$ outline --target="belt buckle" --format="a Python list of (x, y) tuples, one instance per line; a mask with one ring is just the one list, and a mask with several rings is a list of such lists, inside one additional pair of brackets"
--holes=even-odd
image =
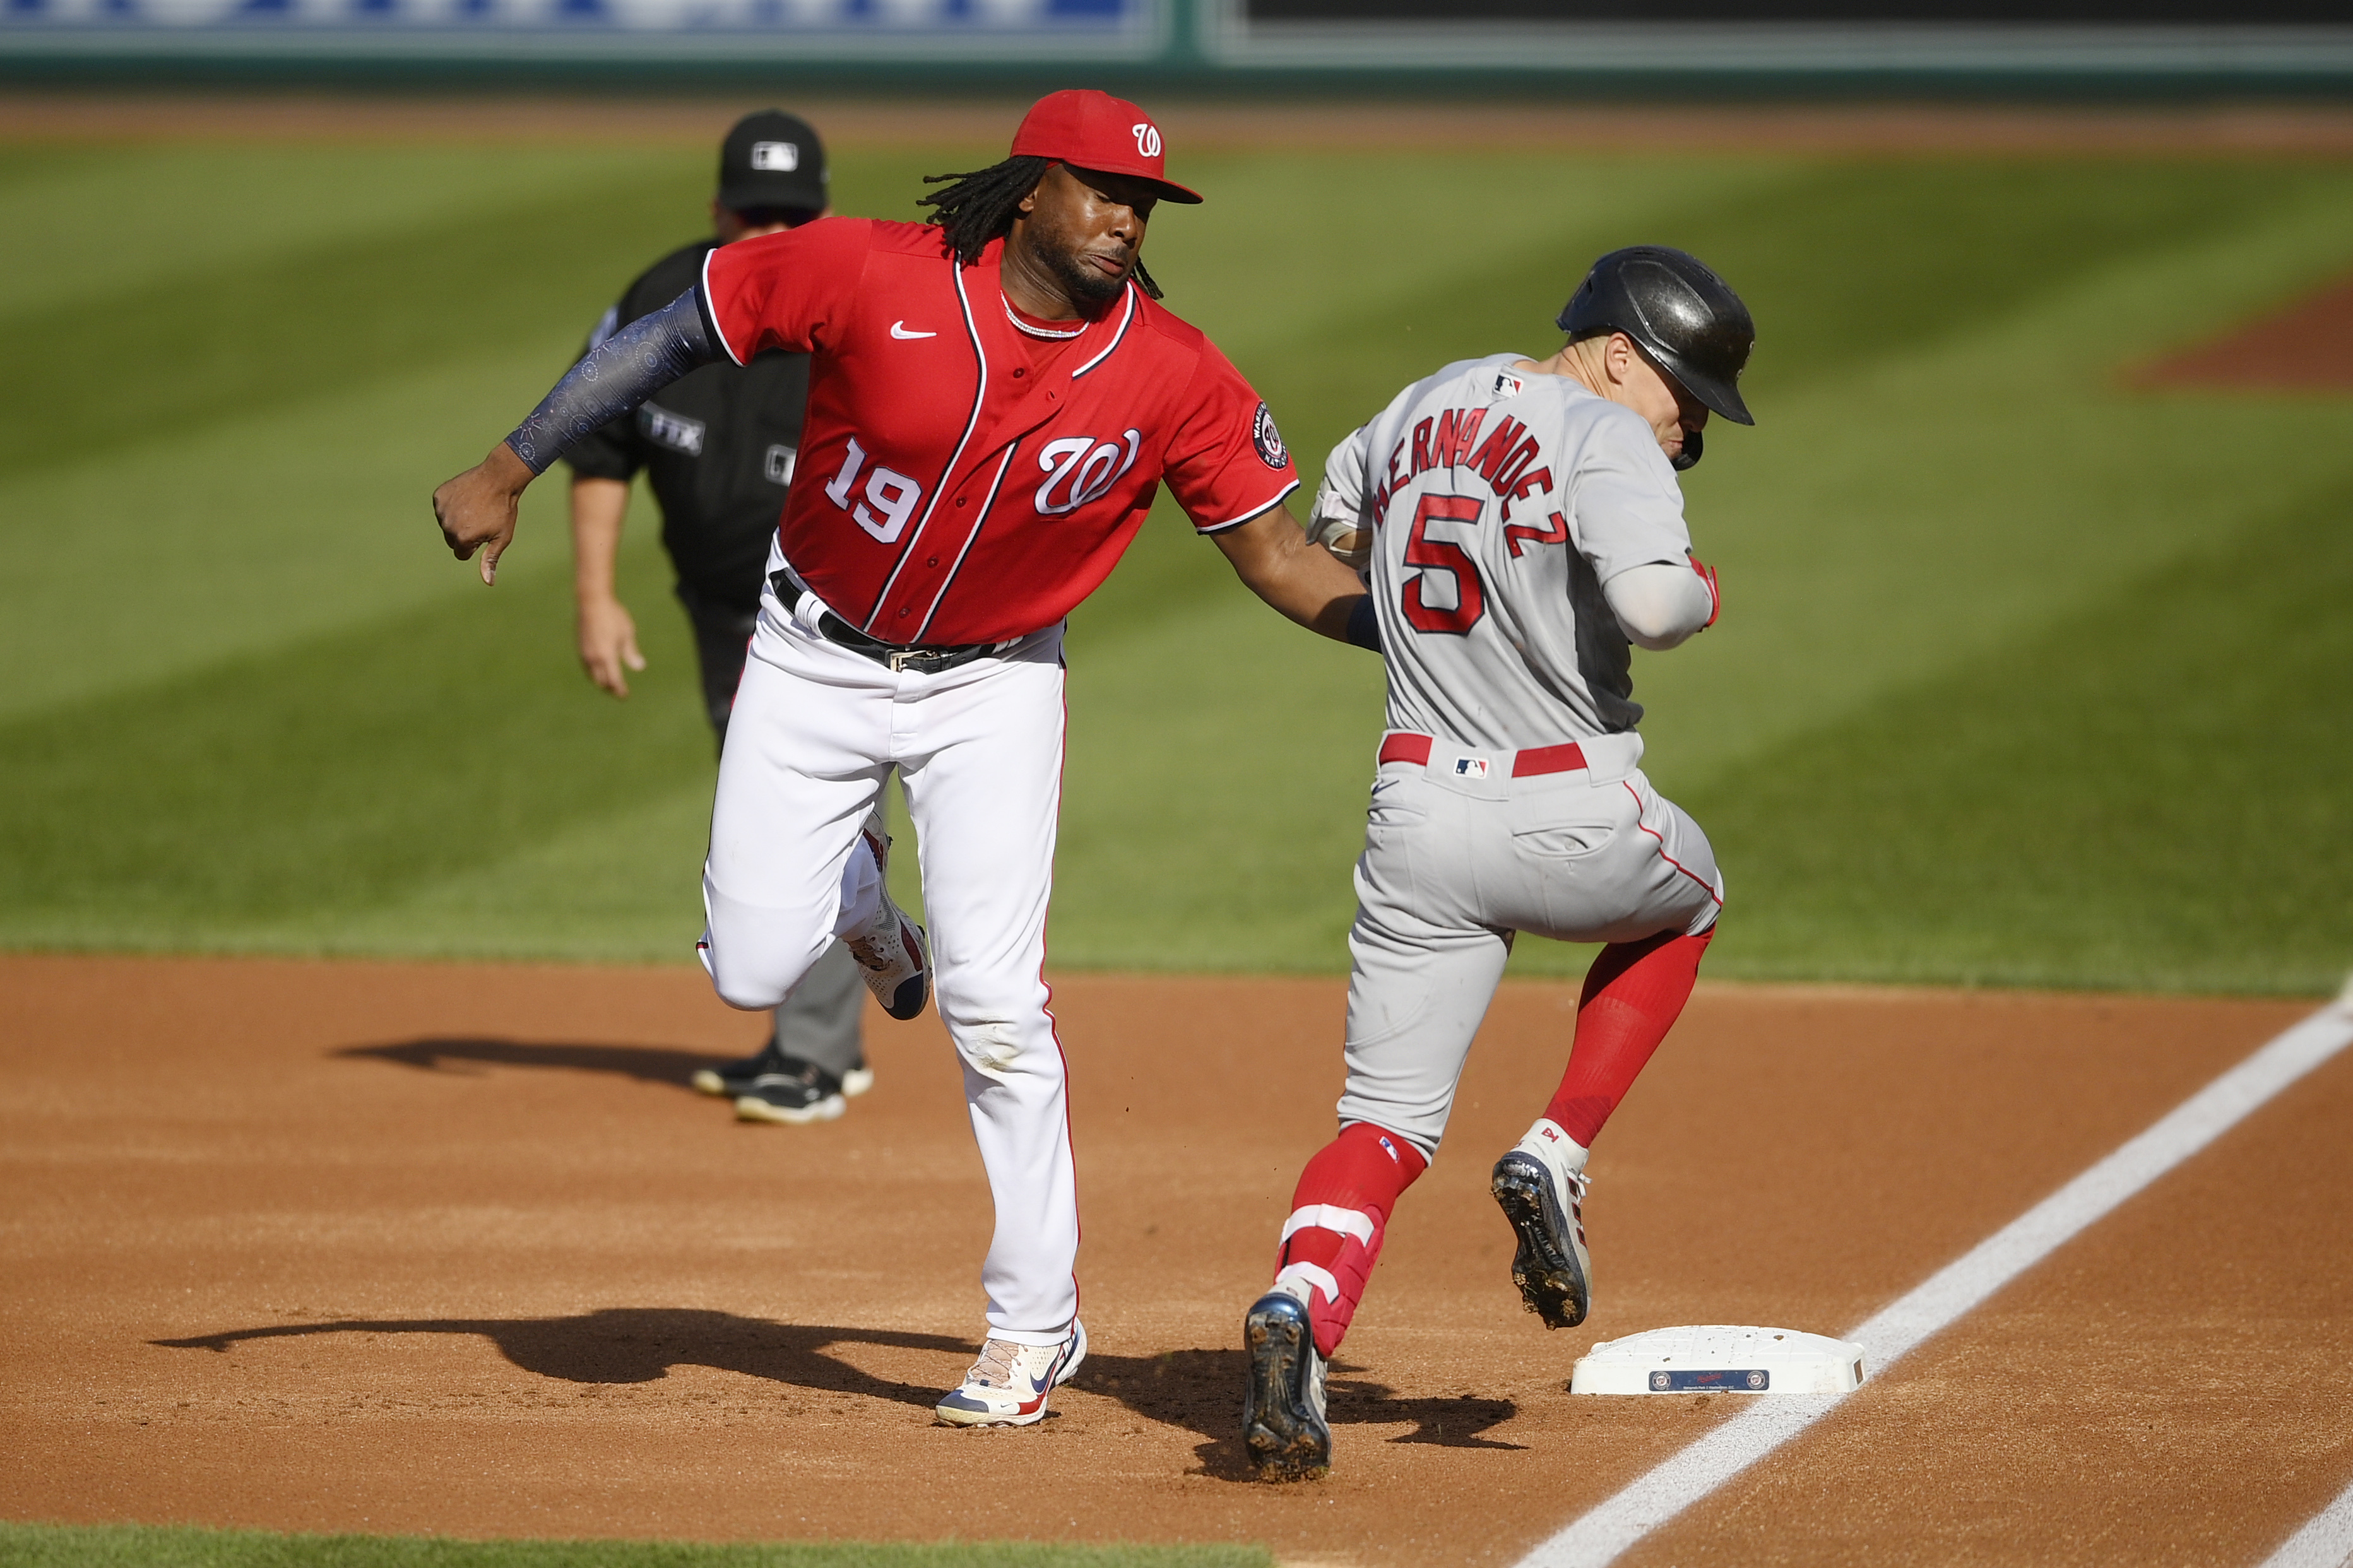
[(903, 673), (913, 661), (923, 657), (922, 650), (912, 648), (893, 648), (885, 656), (888, 668), (894, 673)]

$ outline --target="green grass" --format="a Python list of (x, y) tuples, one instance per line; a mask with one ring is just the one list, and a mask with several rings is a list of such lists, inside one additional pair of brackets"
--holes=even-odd
[[(2353, 398), (2128, 392), (2118, 371), (2353, 268), (2353, 167), (2319, 162), (1485, 154), (1362, 158), (1272, 150), (1188, 163), (1213, 200), (1155, 223), (1155, 272), (1268, 395), (1312, 482), (1323, 451), (1411, 378), (1462, 354), (1549, 347), (1547, 320), (1592, 254), (1643, 238), (1688, 245), (1739, 285), (1760, 320), (1752, 430), (1724, 429), (1686, 486), (1700, 551), (1725, 573), (1726, 620), (1683, 650), (1637, 658), (1651, 775), (1710, 828), (1733, 893), (1711, 973), (2270, 992), (2317, 992), (2353, 964), (2349, 564)], [(42, 374), (0, 397), (0, 945), (686, 960), (711, 772), (687, 644), (642, 498), (623, 571), (653, 665), (625, 705), (594, 692), (573, 666), (559, 487), (542, 486), (494, 594), (440, 552), (422, 498), (527, 408), (627, 277), (700, 226), (702, 151), (112, 146), (0, 149), (0, 325)], [(1381, 687), (1377, 663), (1282, 624), (1166, 509), (1071, 631), (1071, 735), (1051, 949), (1065, 966), (1336, 972)], [(986, 148), (841, 153), (835, 185), (843, 209), (906, 216), (922, 171), (974, 166)], [(1517, 973), (1574, 973), (1577, 950), (1524, 942)]]
[(0, 1564), (7, 1568), (1271, 1568), (1264, 1549), (1232, 1545), (1065, 1545), (1018, 1542), (865, 1543), (704, 1543), (610, 1541), (463, 1541), (438, 1538), (284, 1534), (186, 1527), (77, 1526), (0, 1523)]

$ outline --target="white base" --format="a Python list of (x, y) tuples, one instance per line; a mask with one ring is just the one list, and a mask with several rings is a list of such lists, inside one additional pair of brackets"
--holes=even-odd
[(1835, 1394), (1856, 1389), (1863, 1380), (1863, 1351), (1857, 1344), (1796, 1331), (1759, 1327), (1711, 1325), (1662, 1328), (1597, 1344), (1576, 1363), (1569, 1391), (1574, 1394), (1637, 1394), (1711, 1392)]

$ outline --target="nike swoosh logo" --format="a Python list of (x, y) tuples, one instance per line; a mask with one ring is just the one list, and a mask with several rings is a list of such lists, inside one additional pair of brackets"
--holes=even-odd
[(904, 340), (924, 339), (939, 335), (934, 331), (914, 331), (906, 329), (902, 321), (893, 322), (890, 333), (894, 339)]

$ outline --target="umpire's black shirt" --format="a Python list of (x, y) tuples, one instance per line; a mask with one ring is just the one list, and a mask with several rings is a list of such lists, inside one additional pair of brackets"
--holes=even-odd
[[(777, 529), (801, 432), (808, 382), (808, 355), (769, 350), (744, 367), (724, 362), (696, 369), (627, 416), (614, 419), (573, 447), (566, 457), (576, 477), (627, 481), (645, 468), (664, 519), (662, 538), (683, 588), (695, 597), (756, 614), (765, 565)], [(696, 283), (714, 241), (704, 239), (663, 258), (635, 280), (598, 327), (590, 347), (618, 328), (668, 304)]]

